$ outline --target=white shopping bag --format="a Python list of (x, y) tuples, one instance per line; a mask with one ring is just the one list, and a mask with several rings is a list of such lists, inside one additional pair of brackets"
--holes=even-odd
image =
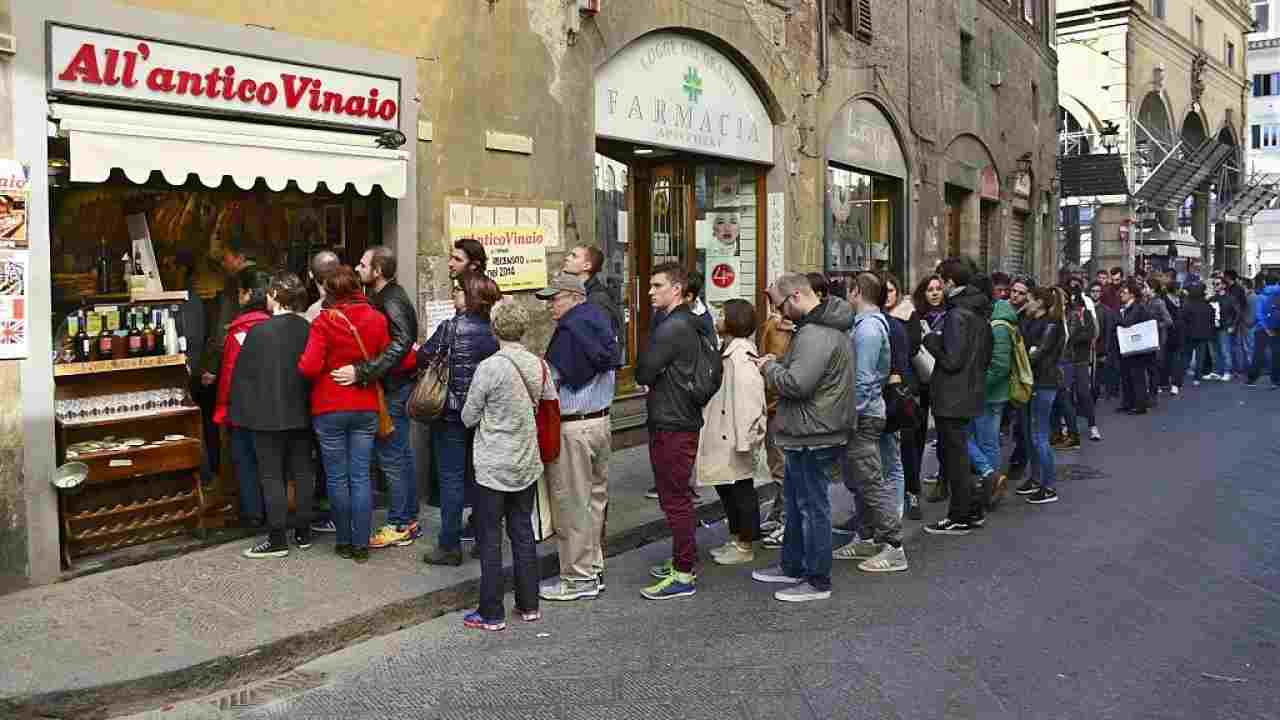
[(1157, 321), (1153, 319), (1128, 327), (1119, 327), (1117, 330), (1120, 354), (1124, 357), (1153, 353), (1159, 349), (1159, 337)]

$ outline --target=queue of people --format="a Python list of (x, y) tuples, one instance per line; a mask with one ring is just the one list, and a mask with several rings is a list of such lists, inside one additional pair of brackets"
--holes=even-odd
[[(1051, 288), (949, 258), (908, 296), (892, 273), (862, 272), (835, 282), (817, 274), (784, 274), (767, 290), (767, 320), (746, 300), (730, 300), (715, 314), (700, 299), (700, 284), (678, 263), (653, 267), (648, 295), (657, 319), (635, 366), (635, 381), (646, 393), (650, 457), (657, 498), (672, 533), (672, 559), (651, 568), (644, 598), (662, 600), (695, 595), (698, 569), (696, 488), (713, 487), (724, 505), (731, 537), (708, 555), (726, 567), (754, 562), (761, 550), (781, 549), (778, 561), (751, 573), (785, 602), (830, 598), (832, 563), (848, 559), (869, 574), (906, 571), (903, 520), (922, 520), (921, 502), (948, 502), (946, 516), (924, 527), (926, 533), (960, 537), (979, 529), (1011, 489), (1035, 506), (1057, 502), (1056, 454), (1080, 448), (1082, 417), (1091, 441), (1102, 442), (1097, 400), (1119, 396), (1121, 411), (1146, 414), (1162, 394), (1180, 395), (1183, 379), (1228, 381), (1243, 368), (1254, 385), (1270, 357), (1271, 382), (1280, 387), (1280, 277), (1259, 278), (1257, 292), (1230, 272), (1214, 280), (1212, 295), (1201, 285), (1185, 288), (1160, 274), (1139, 278), (1104, 272), (1086, 291), (1083, 278), (1066, 274)], [(310, 277), (322, 299), (309, 307), (301, 279), (248, 264), (236, 271), (237, 310), (229, 315), (216, 368), (215, 422), (228, 427), (245, 520), (264, 527), (268, 536), (243, 553), (250, 558), (280, 557), (311, 546), (314, 532), (333, 532), (338, 556), (366, 563), (372, 550), (413, 545), (420, 537), (418, 489), (406, 403), (423, 368), (444, 367), (449, 375), (439, 412), (429, 423), (441, 527), (424, 563), (457, 567), (464, 563), (463, 542), (474, 539), (482, 576), (479, 608), (463, 620), (468, 627), (498, 631), (507, 625), (502, 594), (502, 527), (512, 548), (517, 616), (528, 623), (541, 618), (540, 601), (573, 602), (603, 593), (611, 431), (609, 415), (621, 362), (619, 304), (597, 275), (604, 258), (595, 248), (575, 247), (538, 298), (546, 303), (556, 328), (542, 358), (522, 345), (530, 314), (487, 276), (485, 248), (473, 240), (459, 240), (448, 261), (456, 313), (420, 345), (414, 304), (395, 281), (396, 259), (387, 248), (372, 247), (353, 269), (328, 252), (312, 258)], [(532, 522), (536, 482), (545, 478), (559, 553), (559, 574), (539, 586)], [(389, 490), (387, 522), (373, 528), (371, 468), (376, 460)], [(854, 497), (845, 522), (833, 524), (829, 486), (839, 481)], [(1141, 353), (1122, 348), (1121, 335), (1148, 327), (1153, 319), (1159, 334)], [(312, 519), (312, 476), (322, 474), (330, 515)], [(939, 473), (921, 478), (932, 419)], [(757, 482), (772, 479), (779, 499), (763, 514)], [(288, 527), (286, 482), (295, 479), (294, 522)], [(1005, 427), (1013, 445), (1006, 471), (1000, 447)], [(833, 534), (850, 537), (836, 548)]]

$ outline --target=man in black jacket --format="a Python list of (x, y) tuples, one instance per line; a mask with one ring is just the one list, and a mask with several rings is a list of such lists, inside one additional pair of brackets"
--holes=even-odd
[(370, 548), (411, 545), (421, 532), (417, 521), (419, 509), (413, 452), (410, 442), (410, 424), (404, 408), (413, 386), (413, 374), (397, 370), (418, 336), (416, 310), (408, 295), (394, 279), (397, 266), (393, 252), (385, 246), (375, 246), (365, 252), (356, 270), (369, 295), (370, 303), (387, 316), (390, 342), (380, 354), (354, 366), (348, 365), (333, 371), (332, 376), (338, 384), (366, 386), (375, 382), (382, 383), (394, 430), (390, 436), (376, 439), (376, 453), (390, 492), (387, 524), (375, 532), (369, 543)]
[(948, 517), (924, 528), (930, 534), (965, 535), (985, 522), (983, 504), (972, 502), (974, 488), (967, 451), (967, 429), (971, 420), (985, 412), (984, 390), (986, 369), (992, 358), (992, 337), (988, 323), (990, 299), (971, 285), (971, 270), (965, 262), (953, 258), (942, 263), (939, 273), (944, 283), (947, 309), (941, 332), (930, 332), (922, 342), (936, 360), (930, 383), (932, 403), (944, 468), (943, 474), (950, 485), (950, 503)]
[(678, 263), (665, 263), (654, 268), (651, 274), (649, 296), (655, 311), (666, 312), (666, 319), (651, 332), (645, 352), (639, 354), (635, 371), (635, 383), (648, 387), (647, 406), (650, 456), (660, 504), (672, 532), (673, 558), (670, 564), (653, 568), (660, 581), (642, 591), (644, 597), (657, 600), (694, 594), (694, 567), (697, 555), (695, 535), (696, 521), (690, 477), (697, 450), (699, 433), (703, 425), (702, 406), (695, 402), (685, 386), (693, 371), (700, 343), (705, 340), (705, 331), (689, 311), (684, 298), (689, 276)]
[[(1155, 355), (1154, 353), (1124, 356), (1120, 355), (1118, 334), (1113, 333), (1111, 340), (1111, 354), (1118, 359), (1122, 377), (1122, 405), (1120, 411), (1135, 415), (1142, 415), (1148, 412), (1149, 399), (1147, 377), (1148, 370)], [(1129, 328), (1152, 319), (1150, 312), (1142, 301), (1142, 287), (1135, 279), (1129, 279), (1122, 284), (1118, 294), (1121, 305), (1117, 328)]]

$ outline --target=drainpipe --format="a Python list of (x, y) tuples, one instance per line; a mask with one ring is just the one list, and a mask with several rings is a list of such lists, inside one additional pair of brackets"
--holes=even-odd
[(826, 86), (829, 76), (829, 63), (828, 22), (828, 0), (818, 0), (819, 22), (819, 67), (818, 71), (819, 91)]

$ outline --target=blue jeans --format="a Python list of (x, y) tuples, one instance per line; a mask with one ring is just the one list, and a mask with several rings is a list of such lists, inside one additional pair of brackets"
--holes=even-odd
[(1052, 488), (1055, 483), (1055, 460), (1054, 451), (1049, 443), (1050, 425), (1050, 417), (1057, 388), (1035, 387), (1029, 407), (1029, 423), (1034, 461), (1030, 478), (1046, 488)]
[(785, 527), (781, 561), (781, 568), (788, 576), (804, 578), (817, 590), (831, 589), (832, 545), (831, 511), (829, 493), (830, 485), (841, 481), (845, 446), (817, 449), (784, 449), (785, 474), (784, 493), (787, 521)]
[(321, 457), (325, 470), (329, 502), (337, 533), (336, 544), (350, 545), (356, 548), (367, 548), (371, 533), (372, 511), (372, 496), (370, 480), (370, 468), (378, 418), (377, 412), (369, 411), (343, 411), (313, 416), (313, 425), (319, 442)]
[(967, 449), (970, 461), (981, 478), (997, 471), (1001, 464), (1000, 441), (1000, 425), (1006, 402), (986, 403), (984, 413), (970, 421)]
[(1244, 362), (1243, 367), (1248, 368), (1252, 368), (1256, 344), (1256, 339), (1258, 326), (1247, 327), (1241, 339), (1241, 353)]
[(239, 491), (239, 516), (242, 523), (248, 525), (255, 525), (265, 522), (265, 506), (261, 484), (253, 431), (230, 426), (230, 449)]
[(900, 520), (903, 516), (905, 505), (905, 473), (901, 455), (901, 448), (899, 432), (882, 433), (879, 443), (879, 450), (884, 477), (892, 483), (897, 501), (897, 512)]
[(462, 515), (464, 507), (474, 493), (474, 474), (471, 461), (471, 444), (473, 435), (461, 422), (441, 421), (431, 425), (432, 450), (435, 458), (442, 523), (438, 536), (438, 547), (445, 550), (458, 550), (461, 545)]
[(1276, 386), (1280, 388), (1280, 333), (1273, 335), (1268, 334), (1266, 330), (1260, 326), (1254, 330), (1255, 344), (1253, 362), (1249, 374), (1249, 380), (1254, 383), (1268, 368), (1268, 354), (1270, 354), (1269, 370), (1271, 382)]
[(1215, 370), (1219, 375), (1228, 374), (1233, 372), (1233, 348), (1235, 335), (1229, 333), (1225, 330), (1219, 330), (1217, 333), (1218, 350), (1217, 355), (1217, 365)]
[(393, 525), (407, 525), (417, 520), (419, 511), (414, 459), (410, 439), (410, 421), (405, 411), (405, 404), (413, 388), (413, 383), (409, 383), (395, 391), (386, 392), (389, 413), (393, 421), (394, 431), (389, 437), (375, 440), (377, 459), (386, 479), (390, 496), (386, 523)]

